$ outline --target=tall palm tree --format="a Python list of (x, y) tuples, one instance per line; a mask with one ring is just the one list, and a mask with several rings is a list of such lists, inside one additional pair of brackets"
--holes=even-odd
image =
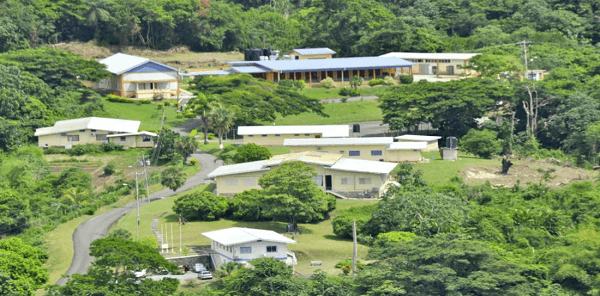
[(178, 138), (175, 144), (176, 151), (184, 157), (184, 160), (187, 160), (188, 157), (198, 149), (198, 143), (194, 137), (189, 137), (186, 136)]
[(104, 0), (90, 0), (86, 3), (89, 8), (86, 15), (86, 19), (89, 24), (95, 25), (94, 38), (98, 38), (97, 33), (98, 35), (98, 28), (99, 22), (104, 22), (108, 21), (111, 17), (110, 12), (110, 5), (111, 5), (108, 1)]
[(202, 123), (204, 135), (204, 144), (208, 144), (208, 139), (207, 135), (211, 124), (210, 119), (210, 115), (212, 110), (214, 106), (214, 101), (212, 97), (208, 98), (203, 94), (199, 93), (196, 98), (193, 98), (188, 101), (186, 105), (186, 117), (196, 117), (200, 119)]
[(214, 108), (211, 114), (211, 120), (215, 131), (218, 135), (219, 139), (219, 147), (222, 151), (223, 147), (222, 141), (223, 134), (227, 133), (233, 124), (234, 114), (236, 114), (232, 111), (223, 107), (224, 106), (219, 106)]

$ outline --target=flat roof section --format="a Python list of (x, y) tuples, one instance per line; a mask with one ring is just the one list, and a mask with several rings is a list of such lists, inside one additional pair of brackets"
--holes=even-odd
[(295, 52), (301, 55), (311, 55), (330, 54), (336, 54), (336, 52), (326, 47), (322, 48), (308, 48), (298, 49), (294, 49), (288, 52)]
[(395, 139), (400, 140), (419, 141), (424, 141), (429, 142), (441, 139), (441, 137), (439, 136), (432, 136), (418, 135), (414, 135), (406, 134), (408, 135), (404, 135), (395, 137)]
[(425, 53), (403, 52), (392, 52), (380, 56), (383, 57), (391, 57), (405, 59), (440, 59), (461, 60), (467, 60), (477, 55), (480, 55), (480, 53)]
[(396, 163), (373, 161), (368, 160), (354, 159), (342, 158), (332, 166), (328, 169), (336, 170), (356, 172), (370, 173), (381, 174), (387, 174), (391, 173), (398, 164)]
[(394, 139), (391, 137), (367, 137), (363, 138), (330, 138), (290, 139), (285, 139), (283, 146), (331, 146), (354, 145), (387, 145), (393, 143)]
[(295, 244), (295, 241), (273, 231), (267, 230), (247, 228), (234, 227), (230, 228), (201, 233), (206, 237), (212, 240), (220, 243), (226, 246), (234, 245), (252, 242), (258, 242), (262, 241)]
[(278, 134), (306, 134), (321, 133), (323, 137), (348, 137), (350, 128), (349, 125), (304, 125), (300, 126), (242, 126), (238, 127), (238, 135), (261, 135), (265, 134), (269, 135)]
[[(268, 69), (272, 72), (279, 72), (283, 73), (300, 72), (327, 71), (361, 70), (370, 69), (379, 69), (405, 67), (410, 67), (415, 64), (400, 58), (390, 57), (355, 57), (352, 58), (318, 59), (293, 60), (259, 61), (252, 62), (252, 64), (263, 68)], [(233, 66), (238, 65), (246, 65), (249, 63), (231, 62), (229, 64)]]
[(235, 67), (231, 67), (230, 70), (236, 73), (245, 73), (249, 74), (258, 73), (264, 73), (269, 71), (265, 69), (260, 67), (254, 66), (233, 66)]

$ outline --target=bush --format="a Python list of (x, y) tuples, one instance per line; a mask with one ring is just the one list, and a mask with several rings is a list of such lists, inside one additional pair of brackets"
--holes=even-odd
[(100, 146), (102, 150), (102, 151), (106, 152), (117, 151), (124, 151), (125, 149), (123, 145), (120, 145), (113, 142), (110, 142), (106, 143), (102, 143)]
[(217, 220), (224, 216), (229, 207), (228, 198), (223, 196), (216, 196), (209, 192), (197, 192), (195, 193), (187, 194), (180, 197), (176, 200), (172, 209), (175, 213), (189, 221), (208, 221)]
[(390, 76), (386, 76), (384, 79), (384, 84), (387, 85), (394, 85), (395, 83), (395, 82), (394, 78)]
[(300, 90), (304, 89), (306, 86), (306, 82), (303, 80), (297, 80), (296, 82), (295, 80), (294, 86)]
[(172, 103), (168, 101), (164, 101), (164, 106), (170, 106), (171, 104)]
[(361, 92), (359, 90), (355, 89), (354, 89), (350, 91), (350, 96), (360, 96), (361, 94)]
[(339, 90), (338, 94), (341, 96), (348, 96), (350, 94), (350, 90), (348, 88), (344, 87), (343, 87)]
[(195, 166), (199, 163), (198, 162), (197, 159), (193, 158), (189, 159), (189, 161), (190, 165)]
[(376, 78), (377, 79), (372, 79), (369, 81), (369, 85), (372, 86), (374, 86), (384, 84), (384, 79)]
[(279, 83), (280, 86), (291, 87), (289, 88), (294, 87), (294, 81), (290, 79), (282, 79), (284, 80), (280, 80)]
[(374, 242), (374, 244), (378, 246), (382, 246), (389, 242), (409, 242), (419, 237), (415, 234), (411, 232), (397, 231), (390, 231), (392, 232), (381, 233), (378, 235)]
[(125, 103), (142, 104), (149, 104), (153, 101), (149, 100), (135, 100), (122, 97), (110, 94), (106, 96), (107, 100), (111, 102)]
[(357, 233), (361, 232), (364, 226), (371, 218), (372, 213), (377, 209), (377, 205), (366, 205), (368, 206), (357, 207), (353, 207), (347, 210), (341, 211), (341, 214), (334, 218), (332, 222), (333, 232), (338, 236), (344, 238), (352, 238), (352, 221), (355, 220), (356, 224)]
[(253, 161), (266, 160), (272, 157), (271, 152), (267, 148), (257, 145), (253, 143), (249, 143), (236, 148), (236, 153), (233, 157), (233, 161), (236, 163), (252, 162)]
[(414, 79), (413, 75), (402, 75), (401, 74), (400, 79), (401, 84), (409, 84), (413, 83)]
[(115, 173), (115, 165), (112, 163), (108, 163), (103, 169), (103, 171), (105, 176), (109, 176)]
[(323, 85), (323, 87), (331, 89), (330, 88), (336, 87), (335, 86), (335, 84), (332, 78), (330, 77), (328, 77), (321, 81)]
[(464, 147), (466, 151), (483, 158), (491, 158), (492, 155), (496, 155), (502, 151), (502, 146), (497, 138), (497, 132), (492, 131), (485, 129), (481, 131), (474, 129), (470, 129), (466, 135), (461, 139), (461, 147)]
[(230, 201), (231, 218), (235, 220), (250, 221), (258, 221), (271, 220), (266, 218), (262, 214), (262, 190), (252, 189), (237, 194)]
[(194, 137), (198, 134), (198, 130), (196, 129), (194, 129), (190, 132), (189, 137)]
[(350, 77), (349, 82), (349, 83), (353, 89), (356, 89), (363, 84), (364, 80), (363, 78), (355, 75), (355, 76)]

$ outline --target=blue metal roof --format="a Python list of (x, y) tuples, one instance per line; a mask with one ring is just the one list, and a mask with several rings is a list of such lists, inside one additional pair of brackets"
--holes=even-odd
[(235, 66), (230, 68), (233, 72), (238, 73), (250, 73), (248, 74), (255, 73), (262, 73), (269, 72), (269, 70), (261, 68), (262, 67), (252, 66)]
[(354, 58), (317, 59), (299, 60), (287, 60), (265, 61), (255, 61), (253, 64), (271, 71), (284, 73), (295, 72), (328, 71), (357, 70), (394, 68), (401, 67), (409, 67), (415, 64), (399, 58), (387, 57), (356, 57)]
[(336, 52), (330, 49), (325, 47), (326, 48), (314, 48), (294, 49), (289, 52), (295, 52), (301, 55), (311, 55), (330, 54), (335, 54)]
[(206, 76), (215, 75), (222, 76), (230, 74), (232, 72), (225, 70), (216, 70), (214, 71), (197, 72), (189, 73), (183, 73), (179, 74), (183, 77), (198, 76)]

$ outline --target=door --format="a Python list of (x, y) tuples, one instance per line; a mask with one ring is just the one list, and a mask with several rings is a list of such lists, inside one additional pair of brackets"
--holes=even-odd
[(432, 66), (431, 70), (432, 68), (432, 75), (437, 75), (437, 66)]
[(447, 66), (447, 75), (454, 75), (454, 66)]
[(332, 176), (330, 175), (326, 175), (325, 178), (325, 189), (328, 190), (332, 190)]

